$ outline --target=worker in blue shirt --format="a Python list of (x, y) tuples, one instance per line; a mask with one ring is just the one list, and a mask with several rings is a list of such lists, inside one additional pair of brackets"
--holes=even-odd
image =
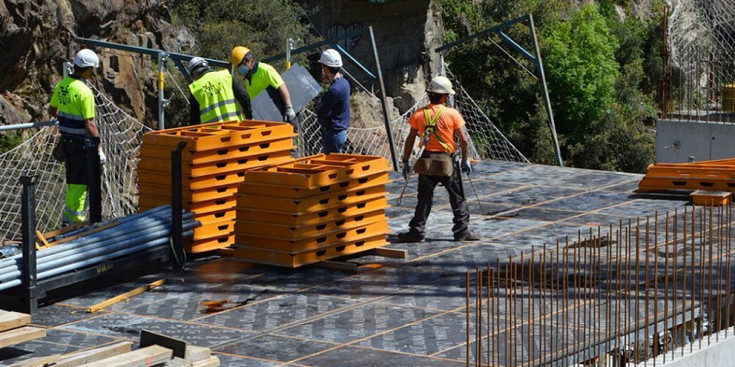
[(319, 61), (322, 65), (322, 80), (331, 84), (325, 94), (319, 100), (317, 106), (317, 117), (322, 129), (322, 138), (323, 150), (325, 154), (334, 153), (342, 153), (347, 137), (347, 130), (350, 124), (350, 85), (340, 72), (340, 68), (343, 64), (340, 54), (335, 49), (327, 49), (321, 55)]

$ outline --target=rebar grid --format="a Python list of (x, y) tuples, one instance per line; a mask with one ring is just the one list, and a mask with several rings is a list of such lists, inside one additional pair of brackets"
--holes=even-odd
[(466, 273), (467, 298), (466, 317), (467, 343), (467, 366), (620, 366), (632, 364), (654, 365), (673, 360), (702, 347), (728, 337), (728, 328), (733, 325), (731, 310), (735, 305), (732, 298), (732, 206), (691, 206), (682, 211), (621, 222), (606, 228), (590, 228), (587, 234), (579, 232), (575, 240), (567, 238), (553, 246), (534, 249), (528, 254), (488, 262), (486, 269), (476, 269)]

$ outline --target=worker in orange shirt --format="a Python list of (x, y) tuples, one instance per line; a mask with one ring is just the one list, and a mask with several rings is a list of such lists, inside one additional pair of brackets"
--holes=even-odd
[[(402, 174), (406, 180), (410, 176), (412, 168), (408, 162), (417, 136), (421, 136), (424, 149), (421, 157), (429, 163), (425, 170), (419, 171), (418, 201), (413, 218), (409, 223), (409, 231), (398, 235), (399, 242), (420, 242), (425, 238), (426, 223), (431, 210), (434, 189), (440, 182), (447, 190), (454, 217), (453, 236), (456, 241), (476, 241), (480, 238), (469, 229), (469, 210), (461, 183), (460, 170), (468, 175), (473, 171), (468, 159), (468, 145), (469, 139), (464, 120), (458, 111), (446, 105), (449, 95), (455, 94), (450, 80), (442, 75), (432, 78), (427, 89), (430, 104), (416, 111), (407, 122), (411, 128), (404, 145)], [(458, 148), (454, 137), (458, 138), (462, 156), (461, 164), (455, 168), (452, 157)], [(438, 167), (431, 167), (434, 163)]]

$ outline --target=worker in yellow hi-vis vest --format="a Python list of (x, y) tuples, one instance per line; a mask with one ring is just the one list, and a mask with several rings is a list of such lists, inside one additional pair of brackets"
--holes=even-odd
[(97, 146), (100, 158), (100, 163), (105, 164), (106, 158), (99, 144), (99, 132), (95, 119), (95, 105), (94, 94), (86, 84), (86, 80), (92, 76), (99, 65), (99, 58), (92, 50), (82, 49), (74, 56), (74, 72), (56, 85), (50, 103), (49, 114), (58, 119), (58, 128), (61, 135), (65, 163), (67, 190), (63, 215), (63, 225), (82, 222), (86, 219), (86, 201), (88, 177), (87, 153), (85, 147), (85, 139), (94, 141), (93, 146)]
[(244, 88), (234, 80), (228, 70), (214, 71), (210, 69), (207, 61), (200, 57), (194, 57), (189, 61), (188, 70), (194, 80), (189, 86), (191, 94), (190, 103), (190, 125), (202, 123), (211, 123), (229, 121), (241, 121), (245, 119), (252, 119), (252, 110), (249, 98)]

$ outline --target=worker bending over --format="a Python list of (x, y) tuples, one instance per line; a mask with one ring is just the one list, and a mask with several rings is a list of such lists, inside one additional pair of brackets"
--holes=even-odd
[(325, 94), (318, 100), (316, 114), (321, 126), (323, 150), (325, 154), (332, 153), (342, 153), (344, 145), (347, 139), (347, 131), (350, 125), (350, 85), (339, 70), (343, 65), (340, 53), (333, 49), (327, 49), (321, 55), (319, 61), (322, 65), (322, 81), (329, 83), (329, 87)]
[(100, 135), (95, 119), (95, 103), (93, 91), (86, 84), (88, 79), (94, 75), (96, 69), (99, 65), (99, 58), (91, 49), (81, 49), (74, 57), (74, 72), (56, 85), (50, 102), (49, 115), (58, 119), (58, 128), (61, 135), (61, 141), (66, 173), (66, 195), (62, 221), (64, 226), (85, 221), (86, 217), (86, 201), (88, 178), (87, 147), (98, 149), (101, 164), (105, 164), (106, 158), (100, 147)]
[[(461, 181), (460, 170), (468, 175), (473, 171), (468, 160), (468, 136), (465, 125), (465, 121), (458, 111), (445, 105), (449, 96), (455, 94), (450, 80), (443, 76), (437, 76), (432, 79), (427, 89), (430, 104), (416, 111), (407, 122), (411, 129), (405, 142), (402, 162), (403, 166), (402, 173), (405, 180), (410, 176), (412, 168), (408, 162), (413, 148), (416, 136), (421, 136), (421, 145), (424, 149), (415, 166), (415, 171), (419, 173), (418, 200), (414, 215), (409, 224), (409, 231), (398, 235), (398, 240), (402, 242), (420, 242), (425, 238), (426, 223), (431, 210), (434, 189), (439, 182), (446, 188), (452, 209), (454, 226), (452, 230), (455, 241), (476, 241), (480, 238), (469, 230), (469, 211)], [(453, 156), (457, 148), (455, 136), (459, 139), (462, 156), (461, 166), (455, 166)]]
[(252, 110), (249, 97), (243, 87), (233, 79), (228, 70), (214, 71), (210, 69), (207, 61), (200, 57), (194, 57), (189, 61), (188, 70), (194, 81), (189, 86), (191, 94), (190, 100), (190, 115), (189, 124), (211, 123), (246, 119), (252, 119)]
[(231, 51), (230, 62), (234, 69), (245, 78), (245, 87), (250, 98), (253, 99), (268, 87), (272, 87), (279, 91), (284, 107), (284, 112), (283, 121), (294, 123), (296, 115), (293, 108), (288, 88), (279, 74), (271, 65), (261, 62), (256, 61), (255, 56), (248, 48), (241, 46), (237, 46)]

